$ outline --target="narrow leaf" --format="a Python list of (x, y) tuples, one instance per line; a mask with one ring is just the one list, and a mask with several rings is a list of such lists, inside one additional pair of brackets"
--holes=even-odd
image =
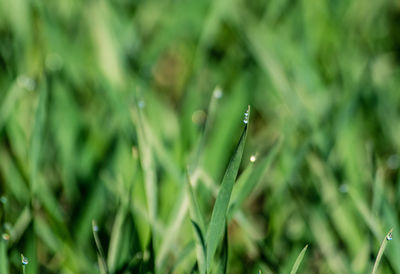
[(305, 254), (308, 247), (308, 245), (306, 245), (299, 254), (294, 264), (290, 273), (293, 274), (297, 273), (299, 267), (303, 259)]
[(191, 218), (197, 223), (199, 227), (202, 232), (204, 231), (204, 223), (202, 215), (196, 198), (192, 186), (189, 174), (187, 173), (187, 186), (189, 197), (189, 207)]
[(204, 237), (201, 229), (198, 224), (194, 221), (192, 219), (192, 222), (196, 236), (196, 246), (197, 258), (197, 262), (200, 274), (202, 274), (206, 272), (205, 264), (206, 262), (206, 247)]
[(380, 262), (383, 254), (385, 250), (388, 243), (388, 241), (392, 240), (392, 233), (393, 229), (390, 229), (386, 236), (385, 237), (382, 242), (376, 258), (372, 272), (372, 274), (374, 274), (376, 273)]
[(221, 239), (224, 229), (228, 207), (233, 186), (239, 169), (244, 147), (248, 126), (250, 107), (249, 107), (245, 115), (244, 121), (245, 125), (237, 146), (231, 158), (222, 181), (221, 186), (216, 199), (207, 233), (206, 246), (207, 244), (207, 258), (206, 262), (207, 270), (209, 270), (215, 253), (219, 242)]
[(98, 234), (98, 227), (95, 221), (93, 219), (92, 224), (92, 229), (95, 242), (98, 252), (98, 257), (99, 269), (100, 269), (102, 274), (107, 273), (108, 273), (107, 269), (107, 265), (105, 259), (103, 250)]
[(220, 273), (226, 274), (227, 273), (228, 261), (228, 225), (226, 222), (225, 226), (225, 230), (223, 242), (221, 256)]
[(124, 237), (125, 236), (121, 235), (125, 218), (126, 216), (126, 210), (121, 206), (118, 212), (113, 225), (110, 242), (107, 257), (107, 264), (110, 272), (113, 273), (117, 267), (118, 259), (120, 251), (120, 244)]

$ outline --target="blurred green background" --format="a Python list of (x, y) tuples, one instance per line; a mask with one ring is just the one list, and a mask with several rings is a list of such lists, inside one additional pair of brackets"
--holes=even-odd
[(193, 230), (185, 204), (185, 171), (187, 164), (196, 184), (195, 192), (207, 224), (219, 185), (243, 126), (243, 114), (249, 104), (252, 108), (248, 136), (239, 176), (247, 176), (243, 170), (251, 170), (250, 155), (265, 159), (276, 142), (280, 142), (277, 153), (251, 193), (229, 223), (228, 273), (288, 273), (301, 249), (308, 243), (308, 249), (299, 270), (303, 273), (367, 273), (371, 271), (381, 242), (390, 228), (394, 228), (393, 240), (389, 242), (380, 266), (381, 273), (400, 273), (399, 205), (400, 121), (399, 63), (400, 59), (400, 2), (387, 0), (365, 1), (340, 0), (299, 1), (223, 0), (207, 1), (171, 0), (161, 1), (95, 0), (79, 1), (0, 0), (0, 221), (2, 237), (0, 245), (0, 273), (21, 273), (21, 252), (28, 258), (27, 273), (99, 273), (97, 250), (92, 230), (97, 232), (110, 272), (138, 272), (138, 262), (153, 264), (157, 273), (189, 273), (196, 261)]

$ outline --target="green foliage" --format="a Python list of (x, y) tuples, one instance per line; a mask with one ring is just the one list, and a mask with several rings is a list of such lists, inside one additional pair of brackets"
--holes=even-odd
[[(277, 1), (246, 0), (186, 1), (132, 1), (124, 0), (76, 1), (0, 0), (0, 273), (22, 273), (21, 254), (27, 257), (26, 273), (185, 273), (191, 272), (270, 273), (310, 272), (331, 273), (400, 273), (400, 224), (398, 219), (400, 204), (400, 134), (399, 5), (393, 0), (361, 1)], [(252, 116), (248, 127), (243, 125), (243, 111), (251, 104)], [(389, 228), (393, 228), (392, 240), (379, 245)]]

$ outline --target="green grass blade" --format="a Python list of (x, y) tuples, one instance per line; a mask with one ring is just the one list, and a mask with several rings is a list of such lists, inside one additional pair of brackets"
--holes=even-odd
[(100, 272), (103, 274), (108, 273), (107, 266), (105, 259), (103, 250), (98, 234), (98, 226), (94, 220), (92, 222), (92, 227), (93, 235), (98, 252), (98, 260)]
[(198, 224), (195, 221), (191, 220), (192, 224), (193, 225), (196, 236), (196, 244), (197, 262), (200, 274), (206, 273), (205, 262), (206, 264), (206, 247), (204, 237), (201, 229)]
[(110, 272), (113, 273), (115, 270), (117, 265), (118, 259), (119, 251), (121, 240), (123, 240), (123, 235), (121, 235), (122, 230), (123, 228), (124, 220), (126, 216), (126, 210), (121, 206), (118, 212), (114, 222), (108, 251), (107, 258), (107, 264)]
[(7, 250), (7, 241), (3, 235), (2, 238), (0, 240), (0, 273), (9, 273), (8, 265), (9, 265), (8, 261)]
[(223, 274), (229, 273), (227, 272), (228, 266), (228, 226), (227, 221), (225, 225), (225, 230), (223, 242), (221, 254), (221, 259), (219, 272)]
[[(209, 270), (215, 253), (219, 242), (220, 242), (224, 229), (226, 218), (228, 208), (233, 186), (239, 169), (244, 148), (247, 133), (248, 125), (248, 118), (249, 117), (245, 117), (245, 126), (242, 133), (237, 146), (231, 158), (222, 181), (221, 186), (216, 199), (212, 214), (210, 223), (207, 232), (206, 242), (207, 248), (207, 258), (206, 262), (207, 270)], [(250, 114), (250, 106), (247, 111), (247, 116)]]
[(303, 259), (308, 247), (308, 245), (306, 245), (299, 254), (294, 264), (290, 273), (290, 274), (294, 274), (297, 273), (299, 267)]
[(274, 145), (270, 152), (260, 163), (256, 163), (254, 167), (250, 166), (250, 175), (245, 177), (244, 180), (241, 180), (242, 176), (239, 179), (235, 187), (232, 192), (232, 196), (231, 200), (232, 200), (228, 213), (228, 219), (234, 216), (233, 215), (241, 206), (246, 198), (251, 192), (266, 172), (278, 153), (282, 143), (282, 138)]
[(372, 274), (378, 273), (377, 272), (377, 270), (381, 260), (383, 254), (385, 250), (388, 243), (388, 241), (392, 239), (392, 233), (393, 229), (390, 229), (386, 236), (385, 237), (382, 242), (376, 258), (372, 272)]
[(189, 198), (189, 208), (191, 217), (198, 225), (202, 232), (203, 232), (205, 228), (202, 214), (201, 213), (196, 197), (193, 190), (192, 185), (189, 174), (187, 172), (187, 186)]
[(139, 151), (140, 159), (145, 179), (145, 188), (148, 207), (148, 212), (152, 225), (155, 222), (157, 213), (157, 183), (156, 185), (157, 178), (154, 163), (153, 152), (148, 141), (144, 128), (144, 120), (142, 111), (142, 107), (138, 105), (137, 108), (137, 133), (139, 145)]

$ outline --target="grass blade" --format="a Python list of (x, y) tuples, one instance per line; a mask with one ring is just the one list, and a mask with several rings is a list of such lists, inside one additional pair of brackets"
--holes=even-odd
[(107, 260), (107, 264), (111, 273), (115, 271), (117, 264), (118, 260), (118, 256), (120, 252), (120, 244), (123, 237), (121, 234), (123, 228), (121, 227), (123, 226), (126, 215), (126, 213), (125, 209), (121, 206), (118, 212), (114, 222), (109, 246), (108, 251)]
[(107, 266), (105, 259), (103, 250), (98, 234), (98, 227), (95, 221), (93, 219), (92, 224), (92, 229), (95, 242), (98, 252), (98, 261), (100, 272), (101, 273), (103, 274), (108, 273)]
[(290, 274), (294, 274), (298, 272), (297, 271), (303, 259), (308, 247), (308, 245), (306, 245), (299, 254), (294, 264), (290, 273)]
[(392, 240), (392, 233), (393, 229), (390, 229), (386, 236), (385, 237), (382, 242), (378, 253), (376, 258), (372, 272), (372, 274), (374, 274), (376, 273), (380, 262), (383, 254), (385, 250), (389, 240)]
[(192, 220), (192, 222), (196, 236), (196, 244), (197, 262), (200, 274), (206, 273), (205, 262), (206, 264), (206, 247), (204, 237), (202, 231), (199, 226), (196, 222)]
[(0, 240), (0, 273), (9, 273), (8, 263), (7, 246), (7, 236), (3, 236), (2, 234), (2, 238)]
[(235, 151), (231, 158), (222, 181), (221, 186), (216, 199), (207, 233), (206, 246), (207, 244), (206, 261), (207, 270), (209, 270), (219, 242), (222, 236), (224, 230), (227, 212), (233, 187), (240, 165), (247, 133), (248, 125), (247, 125), (250, 112), (250, 105), (245, 115), (245, 126)]
[(137, 134), (139, 146), (138, 145), (139, 151), (140, 159), (145, 179), (145, 188), (148, 207), (148, 213), (152, 224), (154, 224), (156, 219), (157, 213), (157, 178), (155, 170), (152, 148), (148, 142), (148, 138), (145, 133), (144, 126), (145, 123), (140, 103), (138, 103), (137, 110)]
[(228, 263), (228, 225), (226, 221), (225, 227), (225, 231), (224, 236), (222, 249), (221, 256), (220, 269), (220, 273), (226, 274), (227, 273)]

